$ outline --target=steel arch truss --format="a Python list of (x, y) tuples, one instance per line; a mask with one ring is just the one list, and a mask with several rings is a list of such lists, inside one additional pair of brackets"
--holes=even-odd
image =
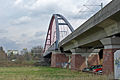
[(53, 15), (50, 22), (47, 34), (44, 48), (44, 52), (48, 51), (48, 50), (52, 51), (50, 50), (54, 50), (58, 49), (58, 43), (68, 35), (72, 32), (74, 31), (74, 30), (71, 25), (64, 16), (63, 16), (59, 14), (53, 14)]

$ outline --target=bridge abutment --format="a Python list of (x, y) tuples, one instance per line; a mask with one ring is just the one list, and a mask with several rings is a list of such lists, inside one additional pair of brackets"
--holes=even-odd
[(114, 53), (115, 51), (120, 49), (120, 38), (118, 37), (113, 37), (109, 38), (106, 38), (101, 40), (102, 44), (104, 45), (103, 56), (103, 74), (113, 74), (114, 72)]
[(66, 67), (68, 66), (66, 65), (69, 59), (70, 58), (63, 53), (59, 52), (52, 52), (51, 61), (51, 67), (61, 68)]

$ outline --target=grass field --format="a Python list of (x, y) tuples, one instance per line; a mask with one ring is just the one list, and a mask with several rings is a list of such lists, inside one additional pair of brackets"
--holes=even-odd
[(0, 67), (0, 80), (108, 80), (106, 76), (101, 75), (97, 75), (85, 73), (76, 71), (73, 71), (66, 69), (53, 68), (47, 67)]

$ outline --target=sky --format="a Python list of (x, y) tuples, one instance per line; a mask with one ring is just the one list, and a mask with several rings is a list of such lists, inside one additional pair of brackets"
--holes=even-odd
[[(70, 22), (74, 29), (75, 29), (78, 27), (94, 14), (101, 9), (100, 4), (103, 3), (103, 7), (111, 1), (112, 0), (0, 0), (0, 46), (4, 46), (2, 47), (6, 50), (13, 49), (23, 50), (21, 49), (26, 48), (31, 49), (32, 47), (40, 45), (44, 47), (45, 40), (47, 33), (47, 31), (52, 15), (57, 13), (62, 15)], [(97, 5), (95, 6), (87, 6), (89, 5)]]

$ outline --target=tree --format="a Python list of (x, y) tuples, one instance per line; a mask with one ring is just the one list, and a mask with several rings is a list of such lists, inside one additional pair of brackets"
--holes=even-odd
[(43, 47), (41, 46), (36, 46), (31, 49), (31, 53), (33, 54), (34, 59), (38, 59), (37, 60), (42, 57)]

